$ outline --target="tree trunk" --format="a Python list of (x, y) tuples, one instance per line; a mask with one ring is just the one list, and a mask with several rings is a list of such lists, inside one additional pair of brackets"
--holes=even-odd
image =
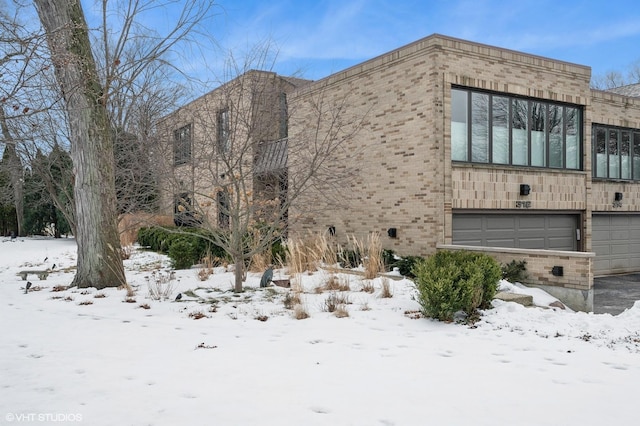
[(14, 141), (7, 125), (4, 111), (0, 106), (0, 126), (2, 130), (2, 135), (5, 142), (5, 151), (4, 155), (7, 160), (7, 166), (9, 170), (9, 176), (13, 192), (14, 206), (16, 211), (17, 223), (17, 236), (24, 236), (23, 221), (24, 223), (24, 169), (21, 161), (16, 149)]
[(235, 260), (235, 284), (234, 293), (241, 293), (243, 290), (243, 282), (244, 262), (242, 254), (233, 257)]
[(61, 86), (67, 109), (71, 132), (71, 153), (74, 169), (74, 190), (76, 217), (76, 237), (78, 248), (78, 263), (73, 285), (98, 288), (115, 287), (125, 284), (125, 279), (117, 223), (114, 171), (113, 143), (107, 117), (106, 100), (101, 86), (92, 52), (86, 23), (80, 0), (34, 0), (40, 20), (46, 33), (57, 80)]

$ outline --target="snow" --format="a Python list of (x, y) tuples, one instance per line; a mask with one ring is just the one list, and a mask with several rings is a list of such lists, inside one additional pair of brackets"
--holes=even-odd
[[(375, 293), (362, 292), (362, 276), (341, 274), (338, 278), (350, 284), (348, 317), (340, 318), (322, 309), (331, 292), (316, 293), (315, 288), (327, 282), (330, 271), (318, 271), (300, 276), (305, 291), (302, 298), (310, 318), (298, 321), (282, 301), (291, 290), (279, 287), (259, 288), (260, 273), (248, 274), (247, 291), (237, 296), (232, 292), (233, 274), (220, 267), (205, 282), (198, 279), (198, 269), (176, 271), (173, 291), (167, 300), (151, 300), (148, 292), (153, 270), (168, 271), (167, 258), (137, 249), (125, 263), (128, 281), (137, 293), (127, 301), (126, 290), (67, 289), (53, 292), (56, 286), (66, 286), (72, 281), (77, 247), (73, 239), (24, 239), (0, 244), (0, 424), (185, 425), (579, 425), (637, 424), (637, 392), (640, 388), (640, 303), (619, 315), (600, 315), (543, 307), (531, 307), (495, 300), (493, 309), (484, 311), (480, 321), (473, 326), (414, 317), (419, 309), (411, 281), (404, 279), (389, 280), (394, 297), (380, 298), (381, 278), (374, 280)], [(25, 294), (25, 281), (15, 274), (24, 269), (46, 269), (55, 263), (56, 267), (45, 281), (31, 275), (32, 288)], [(534, 303), (546, 306), (555, 298), (535, 290)], [(502, 291), (530, 291), (520, 285), (501, 282)], [(275, 279), (285, 277), (285, 271), (275, 271)], [(180, 292), (183, 300), (173, 301)]]

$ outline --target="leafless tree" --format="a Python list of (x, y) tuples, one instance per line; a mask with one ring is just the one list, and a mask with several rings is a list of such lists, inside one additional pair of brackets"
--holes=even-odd
[(637, 60), (629, 66), (627, 70), (614, 70), (606, 72), (604, 75), (596, 75), (592, 77), (591, 87), (595, 89), (606, 90), (634, 84), (640, 83), (640, 60)]
[[(351, 104), (348, 92), (336, 98), (326, 97), (321, 87), (307, 94), (304, 107), (298, 108), (295, 100), (298, 92), (311, 82), (297, 78), (281, 77), (270, 71), (256, 71), (256, 69), (269, 69), (270, 51), (268, 44), (257, 47), (240, 62), (230, 54), (223, 85), (168, 116), (159, 124), (163, 136), (167, 166), (163, 184), (165, 205), (173, 203), (178, 222), (205, 228), (211, 242), (225, 250), (235, 265), (235, 292), (242, 291), (245, 265), (252, 256), (269, 248), (274, 241), (287, 235), (288, 226), (294, 218), (288, 214), (293, 202), (307, 206), (306, 211), (315, 209), (314, 201), (304, 199), (310, 189), (320, 189), (324, 197), (340, 200), (339, 190), (353, 175), (354, 170), (344, 166), (338, 159), (348, 157), (344, 147), (360, 130), (365, 115)], [(293, 120), (303, 120), (297, 134), (289, 135), (289, 123)]]
[[(141, 72), (160, 57), (161, 53), (169, 51), (193, 29), (206, 13), (209, 2), (188, 1), (171, 30), (148, 45), (144, 55), (138, 57), (138, 62), (126, 62), (124, 57), (119, 56), (120, 50), (105, 50), (103, 76), (101, 81), (99, 69), (94, 58), (85, 16), (79, 1), (55, 0), (33, 0), (45, 31), (57, 80), (62, 90), (70, 126), (71, 151), (74, 167), (74, 194), (76, 218), (76, 237), (78, 244), (78, 270), (73, 284), (82, 287), (94, 287), (99, 288), (119, 286), (125, 283), (117, 225), (117, 212), (114, 163), (114, 136), (107, 107), (111, 98), (122, 90), (118, 77), (126, 70), (133, 76)], [(115, 5), (116, 9), (106, 9), (111, 4), (106, 0), (102, 0), (104, 37), (108, 37), (108, 10), (125, 10), (125, 22), (135, 22), (137, 16), (149, 9), (159, 6), (157, 2), (134, 0)], [(134, 33), (128, 33), (120, 38), (123, 44), (134, 37)]]

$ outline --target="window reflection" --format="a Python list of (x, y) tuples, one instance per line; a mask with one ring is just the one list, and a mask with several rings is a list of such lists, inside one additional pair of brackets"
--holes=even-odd
[(452, 161), (469, 161), (479, 163), (506, 164), (525, 166), (562, 168), (580, 170), (582, 151), (580, 132), (582, 110), (580, 108), (538, 100), (527, 99), (454, 88), (452, 92), (451, 115), (452, 113), (451, 133)]
[(601, 178), (619, 179), (628, 180), (640, 180), (640, 130), (636, 129), (626, 129), (616, 128), (598, 125), (594, 125), (592, 132), (593, 146), (593, 159), (594, 177)]

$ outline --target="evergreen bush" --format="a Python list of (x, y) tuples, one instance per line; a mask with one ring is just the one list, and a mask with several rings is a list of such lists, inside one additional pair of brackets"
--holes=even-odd
[(512, 260), (509, 264), (504, 264), (501, 266), (502, 272), (502, 278), (512, 283), (523, 282), (526, 278), (526, 261), (522, 260), (520, 261)]
[(501, 273), (499, 264), (488, 255), (464, 251), (438, 251), (427, 259), (416, 262), (412, 270), (418, 292), (418, 299), (424, 315), (443, 321), (452, 321), (456, 312), (462, 311), (469, 315), (473, 314), (479, 307), (488, 307), (496, 292)]
[(198, 254), (198, 249), (192, 238), (175, 238), (172, 242), (169, 248), (169, 252), (168, 254), (171, 260), (173, 269), (189, 269), (193, 264), (198, 262), (200, 258)]

